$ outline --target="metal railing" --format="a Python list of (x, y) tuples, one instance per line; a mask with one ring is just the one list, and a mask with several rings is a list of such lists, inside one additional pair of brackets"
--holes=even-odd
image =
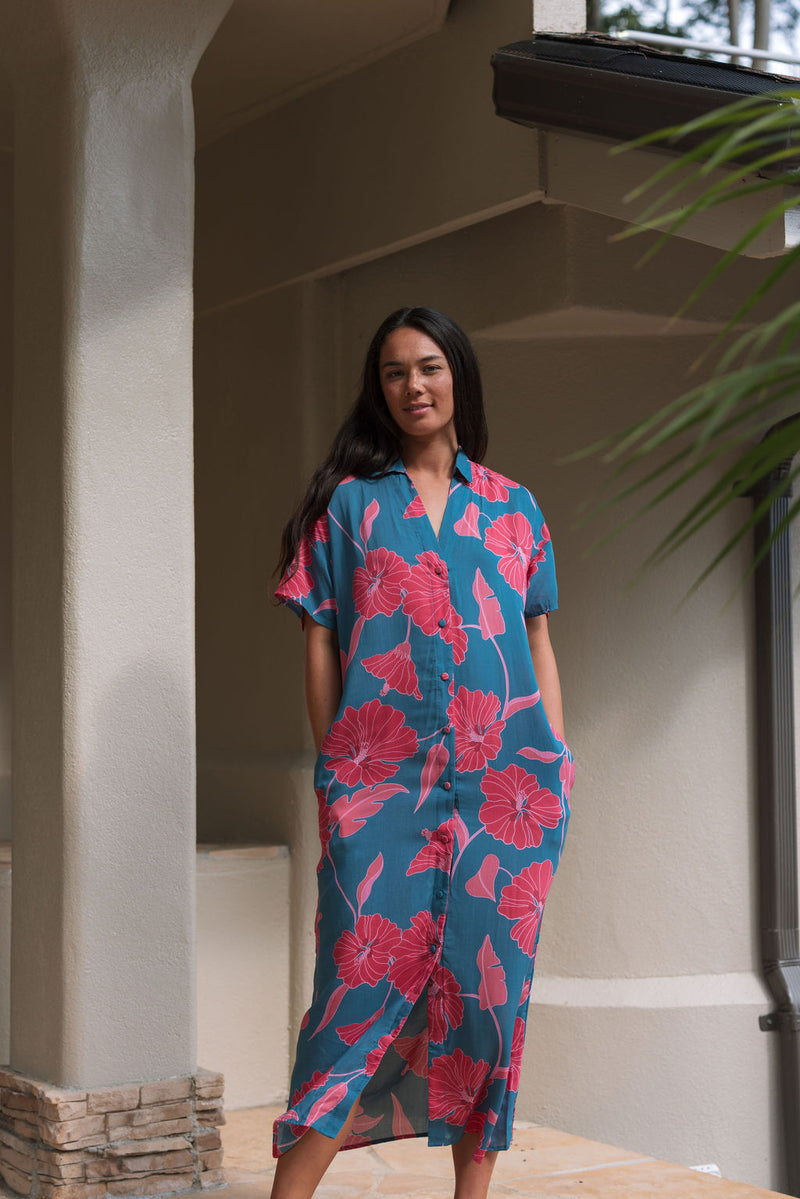
[(723, 54), (728, 56), (762, 60), (800, 65), (800, 56), (773, 49), (725, 44), (718, 44), (656, 33), (628, 29), (620, 32), (615, 36), (628, 40), (650, 44), (667, 46), (676, 48)]

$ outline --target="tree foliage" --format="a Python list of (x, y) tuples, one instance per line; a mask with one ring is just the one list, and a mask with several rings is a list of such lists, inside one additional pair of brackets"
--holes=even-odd
[(762, 26), (770, 29), (775, 43), (775, 37), (789, 45), (794, 44), (800, 22), (800, 8), (795, 0), (623, 0), (587, 0), (587, 29), (614, 35), (626, 30), (640, 30), (696, 39), (742, 44), (742, 31), (747, 30), (752, 44), (752, 32), (756, 26), (756, 9)]

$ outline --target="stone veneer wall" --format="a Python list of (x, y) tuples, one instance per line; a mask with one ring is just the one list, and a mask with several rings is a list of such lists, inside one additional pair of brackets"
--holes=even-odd
[(52, 1087), (0, 1068), (0, 1174), (9, 1189), (30, 1199), (99, 1199), (103, 1196), (153, 1195), (216, 1186), (223, 1182), (220, 1125), (224, 1123), (222, 1074), (201, 1070), (188, 1077), (92, 1090), (71, 1090)]

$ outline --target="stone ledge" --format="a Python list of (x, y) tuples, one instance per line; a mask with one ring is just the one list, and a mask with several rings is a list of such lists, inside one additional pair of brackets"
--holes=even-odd
[(0, 1071), (0, 1176), (8, 1189), (29, 1199), (103, 1199), (107, 1196), (143, 1196), (202, 1190), (223, 1183), (220, 1125), (224, 1124), (222, 1074), (202, 1069), (191, 1076), (89, 1090), (57, 1088), (2, 1067)]

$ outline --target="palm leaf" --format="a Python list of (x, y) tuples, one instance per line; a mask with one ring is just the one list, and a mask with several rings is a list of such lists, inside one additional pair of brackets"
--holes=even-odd
[[(738, 498), (757, 494), (758, 500), (714, 554), (692, 586), (693, 591), (751, 533), (779, 492), (784, 492), (800, 469), (791, 464), (800, 447), (800, 419), (793, 419), (792, 406), (800, 403), (800, 301), (794, 301), (753, 327), (741, 328), (753, 311), (800, 261), (800, 244), (780, 257), (757, 286), (738, 304), (700, 362), (716, 353), (708, 378), (650, 414), (571, 456), (573, 461), (599, 456), (608, 468), (607, 478), (586, 520), (635, 501), (637, 508), (594, 544), (602, 545), (636, 520), (693, 487), (684, 512), (645, 558), (640, 575), (661, 564), (697, 535)], [(777, 198), (697, 283), (672, 320), (686, 313), (744, 252), (775, 223), (800, 206), (800, 170), (793, 166), (800, 156), (800, 91), (788, 89), (765, 96), (748, 97), (682, 125), (651, 133), (611, 152), (658, 145), (672, 149), (688, 139), (702, 138), (630, 192), (627, 200), (650, 198), (633, 227), (615, 236), (614, 241), (655, 228), (662, 230), (640, 261), (649, 262), (691, 219), (721, 205), (772, 192)], [(697, 497), (695, 482), (711, 469), (716, 477)], [(800, 500), (791, 503), (783, 525), (800, 513)], [(767, 172), (767, 177), (751, 178), (756, 171)], [(742, 182), (743, 169), (751, 177)]]

